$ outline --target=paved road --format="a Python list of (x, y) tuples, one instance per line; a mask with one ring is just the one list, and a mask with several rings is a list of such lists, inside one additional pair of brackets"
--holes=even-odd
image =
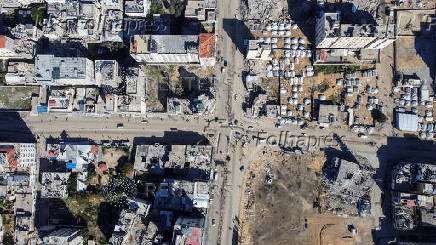
[[(248, 165), (250, 156), (243, 158), (241, 145), (235, 145), (232, 132), (236, 130), (242, 131), (252, 125), (253, 129), (249, 136), (259, 136), (258, 130), (268, 131), (263, 137), (271, 136), (279, 138), (283, 131), (289, 131), (289, 135), (299, 136), (303, 132), (298, 127), (292, 126), (279, 129), (269, 120), (256, 120), (245, 118), (241, 106), (246, 91), (241, 78), (244, 62), (243, 54), (236, 47), (241, 45), (244, 39), (242, 27), (237, 20), (237, 11), (240, 5), (240, 0), (218, 0), (217, 32), (219, 52), (227, 63), (224, 73), (218, 76), (216, 109), (214, 114), (225, 122), (237, 120), (239, 128), (229, 128), (220, 123), (214, 122), (209, 123), (202, 119), (194, 119), (186, 120), (178, 118), (149, 118), (147, 124), (141, 124), (142, 118), (131, 118), (114, 116), (97, 118), (83, 117), (55, 116), (47, 115), (32, 117), (26, 114), (10, 116), (0, 116), (0, 128), (2, 135), (14, 137), (18, 135), (27, 136), (33, 134), (44, 137), (59, 137), (64, 130), (71, 137), (85, 137), (97, 140), (110, 139), (131, 139), (141, 137), (161, 137), (173, 132), (174, 136), (170, 140), (177, 138), (177, 131), (196, 132), (200, 134), (212, 132), (219, 136), (219, 141), (214, 158), (219, 161), (225, 161), (228, 156), (231, 160), (224, 166), (216, 167), (220, 177), (214, 183), (213, 200), (210, 204), (209, 215), (209, 229), (207, 233), (207, 245), (224, 244), (229, 245), (235, 242), (234, 229), (235, 225), (234, 218), (239, 216), (241, 195), (242, 173), (239, 167)], [(374, 151), (374, 147), (364, 143), (374, 141), (380, 145), (385, 142), (384, 137), (372, 136), (366, 140), (359, 139), (354, 134), (347, 132), (343, 140), (352, 151)], [(305, 131), (313, 137), (319, 137), (333, 134), (334, 129), (311, 129)], [(116, 128), (119, 123), (123, 123), (123, 128)], [(210, 224), (211, 220), (215, 220), (215, 225)], [(250, 147), (256, 148), (254, 142)]]

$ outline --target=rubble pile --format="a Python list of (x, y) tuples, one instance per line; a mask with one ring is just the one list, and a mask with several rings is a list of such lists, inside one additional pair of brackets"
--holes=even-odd
[(361, 10), (366, 11), (374, 15), (375, 12), (380, 3), (380, 0), (352, 0), (348, 2), (351, 2), (357, 9)]
[(324, 177), (323, 181), (327, 188), (325, 203), (325, 208), (335, 213), (353, 215), (361, 214), (363, 210), (359, 210), (362, 203), (369, 204), (371, 186), (372, 187), (374, 183), (372, 176), (372, 168), (367, 166), (366, 164), (351, 162), (338, 158), (333, 158), (333, 160), (324, 166), (323, 173), (324, 171)]
[(281, 9), (282, 10), (287, 6), (283, 6), (283, 1), (279, 0), (245, 0), (241, 2), (241, 14), (244, 19), (254, 19), (265, 20), (278, 19), (282, 13)]

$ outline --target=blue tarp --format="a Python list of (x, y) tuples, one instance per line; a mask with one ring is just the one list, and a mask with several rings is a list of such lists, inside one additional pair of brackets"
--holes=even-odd
[(38, 106), (37, 108), (37, 112), (40, 113), (48, 112), (47, 111), (47, 106)]
[(67, 163), (67, 169), (71, 169), (76, 168), (76, 163)]

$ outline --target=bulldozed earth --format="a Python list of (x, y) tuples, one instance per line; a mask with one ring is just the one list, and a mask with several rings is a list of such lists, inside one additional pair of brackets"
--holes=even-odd
[[(293, 153), (285, 154), (279, 151), (272, 151), (266, 148), (250, 165), (245, 174), (241, 204), (241, 212), (239, 218), (235, 224), (235, 230), (239, 230), (238, 244), (356, 244), (373, 244), (371, 231), (375, 226), (375, 218), (370, 216), (363, 217), (343, 212), (339, 214), (331, 210), (328, 204), (332, 199), (337, 198), (334, 191), (330, 190), (331, 186), (325, 183), (323, 168), (327, 160), (323, 152), (315, 152), (297, 155)], [(351, 206), (343, 210), (352, 210), (355, 204), (347, 204)]]

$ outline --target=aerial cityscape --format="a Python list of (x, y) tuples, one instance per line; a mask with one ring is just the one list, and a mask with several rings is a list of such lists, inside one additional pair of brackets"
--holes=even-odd
[(436, 64), (436, 0), (0, 0), (0, 244), (7, 245), (252, 245), (425, 245), (436, 244)]

